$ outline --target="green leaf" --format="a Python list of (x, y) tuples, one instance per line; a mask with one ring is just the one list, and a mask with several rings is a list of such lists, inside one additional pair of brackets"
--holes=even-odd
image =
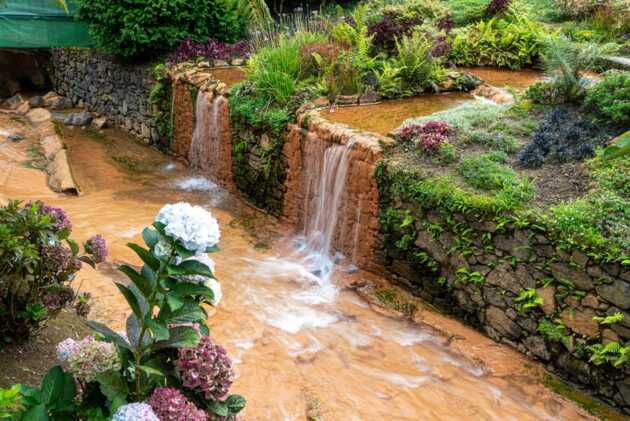
[(131, 350), (130, 345), (126, 340), (108, 327), (98, 322), (94, 321), (87, 321), (86, 324), (95, 331), (103, 336), (108, 340), (125, 349)]
[(169, 339), (169, 331), (166, 325), (162, 323), (158, 320), (151, 319), (148, 313), (145, 317), (145, 323), (151, 331), (155, 339), (159, 341), (161, 340), (165, 340)]
[[(131, 314), (127, 319), (126, 326), (128, 339), (132, 347), (138, 347), (139, 336), (141, 332), (141, 327), (138, 319), (135, 314)], [(145, 332), (143, 336), (142, 342), (140, 345), (144, 347), (150, 343), (150, 339), (149, 334)]]
[(172, 348), (191, 348), (197, 346), (200, 339), (200, 335), (194, 328), (186, 326), (179, 326), (170, 329), (170, 336), (168, 340), (158, 341), (155, 345), (155, 349)]
[(171, 292), (176, 295), (183, 298), (193, 296), (202, 296), (207, 298), (210, 300), (214, 300), (214, 293), (211, 288), (201, 284), (189, 282), (179, 282), (174, 287)]
[(178, 324), (196, 322), (204, 323), (207, 318), (207, 314), (205, 310), (196, 303), (197, 302), (185, 301), (176, 311), (172, 311), (169, 315), (168, 321), (166, 320), (167, 324)]
[(215, 414), (221, 417), (227, 417), (229, 414), (229, 410), (228, 406), (226, 402), (217, 401), (213, 401), (208, 404), (208, 408)]
[(141, 365), (137, 367), (148, 375), (152, 375), (160, 377), (165, 377), (165, 374), (160, 370), (153, 367), (148, 366), (144, 365)]
[(234, 394), (236, 395), (230, 395), (225, 401), (226, 405), (227, 404), (230, 415), (235, 415), (239, 413), (246, 405), (246, 400), (243, 396)]
[(150, 279), (135, 271), (134, 269), (127, 265), (123, 264), (118, 269), (126, 275), (137, 287), (140, 292), (148, 299), (151, 295), (154, 288), (155, 283), (152, 283)]
[(160, 261), (147, 250), (140, 246), (136, 244), (132, 243), (128, 243), (128, 247), (132, 249), (142, 260), (148, 266), (155, 271), (159, 270), (160, 265)]
[(76, 241), (69, 239), (66, 240), (70, 248), (73, 255), (77, 255), (79, 251), (79, 247)]
[(117, 398), (125, 399), (129, 392), (128, 386), (119, 371), (110, 370), (105, 372), (97, 374), (96, 379), (100, 386), (100, 390), (107, 399), (113, 402)]
[(166, 268), (169, 276), (196, 275), (207, 276), (205, 277), (215, 278), (212, 272), (208, 266), (196, 260), (187, 260), (176, 266), (174, 265), (170, 265)]
[(64, 373), (60, 366), (53, 366), (48, 372), (42, 381), (41, 392), (41, 402), (48, 405), (60, 399), (63, 393), (64, 383)]
[(192, 251), (187, 249), (182, 245), (178, 242), (175, 242), (175, 248), (177, 252), (181, 257), (185, 259), (196, 255), (198, 251)]
[(210, 247), (205, 250), (205, 253), (215, 253), (219, 251), (220, 251), (220, 249), (219, 247), (215, 245)]
[(145, 228), (142, 233), (142, 236), (145, 243), (150, 249), (153, 249), (158, 242), (160, 237), (159, 233), (149, 228)]
[(172, 294), (170, 294), (166, 296), (166, 300), (172, 312), (176, 311), (182, 307), (184, 303), (180, 298)]
[(116, 282), (115, 284), (126, 299), (129, 305), (133, 312), (139, 319), (144, 317), (144, 314), (141, 308), (137, 298), (135, 294), (126, 286), (120, 283)]
[(604, 149), (602, 156), (604, 160), (609, 160), (613, 159), (630, 154), (630, 131), (625, 133), (618, 137), (616, 141)]
[(49, 419), (47, 409), (44, 404), (38, 404), (32, 408), (27, 412), (23, 416), (22, 421), (48, 421)]
[(96, 265), (92, 258), (88, 256), (82, 256), (78, 258), (81, 261), (87, 264), (93, 268), (96, 268)]

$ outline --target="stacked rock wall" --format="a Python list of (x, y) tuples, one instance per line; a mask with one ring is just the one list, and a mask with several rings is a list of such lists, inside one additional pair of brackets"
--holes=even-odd
[(154, 82), (151, 76), (151, 66), (147, 64), (132, 64), (120, 61), (110, 56), (87, 49), (57, 49), (52, 51), (52, 77), (54, 88), (58, 93), (71, 99), (75, 106), (84, 107), (93, 112), (107, 117), (110, 123), (120, 127), (148, 143), (157, 142), (158, 136), (152, 117), (152, 108), (149, 98), (150, 92)]
[[(497, 341), (505, 343), (545, 363), (548, 368), (592, 390), (602, 399), (629, 412), (630, 408), (630, 365), (620, 360), (621, 354), (600, 354), (595, 351), (612, 342), (622, 344), (630, 340), (630, 270), (617, 262), (603, 263), (581, 251), (578, 244), (571, 250), (561, 248), (543, 222), (535, 217), (521, 217), (501, 213), (459, 212), (446, 201), (436, 202), (419, 190), (417, 179), (395, 163), (380, 163), (377, 173), (381, 202), (381, 222), (384, 245), (379, 256), (390, 277), (441, 310), (453, 314), (475, 326)], [(621, 313), (624, 319), (610, 324), (602, 322), (604, 318)], [(618, 368), (612, 364), (620, 361)]]

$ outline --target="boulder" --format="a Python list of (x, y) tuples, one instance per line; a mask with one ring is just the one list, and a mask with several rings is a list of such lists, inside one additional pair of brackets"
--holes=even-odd
[(523, 342), (526, 348), (535, 356), (544, 360), (550, 360), (550, 354), (546, 346), (545, 341), (541, 336), (528, 336)]
[(52, 161), (48, 165), (46, 170), (49, 176), (48, 179), (49, 185), (53, 191), (65, 193), (78, 194), (79, 191), (73, 178), (68, 161), (66, 150), (62, 149), (57, 153)]
[(589, 275), (585, 271), (567, 266), (567, 264), (554, 262), (550, 264), (550, 268), (554, 277), (559, 281), (566, 280), (570, 281), (580, 290), (588, 291), (593, 289), (593, 283)]
[(24, 98), (19, 94), (17, 94), (4, 101), (4, 106), (11, 109), (15, 110), (16, 109), (25, 102)]
[(100, 130), (106, 127), (108, 122), (107, 119), (107, 117), (100, 117), (98, 118), (94, 118), (92, 121), (92, 125), (96, 130)]
[(561, 318), (565, 325), (574, 332), (586, 337), (596, 337), (599, 333), (599, 323), (593, 319), (597, 314), (591, 309), (576, 309), (566, 308), (561, 314)]
[(218, 59), (215, 59), (213, 62), (214, 67), (225, 67), (229, 66), (229, 63), (227, 61)]
[(53, 97), (46, 101), (46, 106), (54, 110), (62, 110), (69, 109), (73, 107), (73, 103), (69, 98), (60, 96)]
[(70, 113), (66, 118), (64, 122), (66, 125), (75, 126), (85, 126), (89, 125), (92, 121), (92, 117), (91, 113), (87, 112), (80, 112), (76, 113)]
[(548, 316), (554, 314), (556, 310), (556, 301), (555, 296), (556, 290), (554, 286), (547, 286), (549, 287), (539, 288), (536, 291), (539, 297), (541, 297), (543, 301), (542, 308), (543, 312)]
[(241, 58), (235, 58), (231, 60), (231, 65), (234, 66), (243, 66), (245, 63), (245, 59)]
[(360, 104), (366, 104), (375, 103), (381, 100), (381, 95), (376, 92), (372, 90), (368, 90), (360, 96), (359, 100)]
[(611, 283), (597, 286), (596, 290), (600, 297), (617, 306), (624, 310), (630, 308), (630, 284), (621, 280), (616, 280)]
[(59, 151), (63, 149), (63, 144), (60, 139), (57, 135), (50, 135), (52, 136), (47, 136), (43, 138), (40, 142), (44, 155), (47, 160), (53, 160), (55, 156)]
[(41, 96), (34, 96), (29, 99), (29, 103), (32, 108), (45, 107), (46, 103), (45, 99)]
[(490, 272), (486, 278), (486, 283), (505, 289), (517, 294), (523, 289), (528, 288), (532, 288), (536, 285), (534, 279), (523, 269), (517, 269), (517, 273), (513, 271), (510, 264), (506, 263), (502, 263)]
[(510, 105), (514, 103), (514, 97), (510, 92), (505, 89), (500, 88), (490, 85), (484, 84), (479, 86), (471, 92), (473, 95), (483, 97), (492, 101), (498, 104)]
[(30, 102), (25, 101), (21, 104), (20, 104), (16, 110), (18, 114), (25, 115), (30, 111), (31, 107), (29, 103)]
[(51, 113), (47, 110), (43, 108), (34, 108), (29, 111), (26, 116), (29, 121), (34, 124), (38, 124), (48, 120), (52, 117)]
[(355, 105), (359, 103), (359, 96), (357, 95), (338, 95), (336, 99), (336, 103), (339, 105)]
[(521, 334), (521, 328), (503, 312), (499, 307), (489, 306), (486, 311), (485, 322), (500, 333), (510, 338), (518, 338)]

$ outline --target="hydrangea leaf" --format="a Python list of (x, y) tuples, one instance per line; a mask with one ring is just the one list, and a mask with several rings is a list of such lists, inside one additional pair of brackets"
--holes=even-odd
[(123, 338), (115, 332), (108, 327), (101, 323), (94, 321), (87, 321), (86, 324), (98, 333), (104, 336), (108, 340), (123, 348), (130, 350), (130, 344)]
[(192, 348), (198, 345), (200, 339), (200, 335), (194, 328), (186, 326), (178, 326), (170, 329), (170, 336), (169, 340), (159, 341), (155, 344), (155, 349), (170, 348)]
[(144, 241), (147, 246), (151, 249), (158, 243), (160, 236), (158, 232), (153, 230), (149, 228), (145, 228), (142, 233), (142, 236)]
[(196, 283), (188, 282), (178, 282), (175, 286), (171, 292), (181, 297), (196, 296), (202, 296), (206, 298), (211, 301), (215, 298), (212, 289), (204, 285)]
[(232, 415), (238, 414), (246, 405), (246, 400), (243, 396), (234, 394), (236, 395), (231, 395), (226, 399), (225, 403), (227, 404), (229, 412)]
[(160, 261), (147, 250), (140, 246), (132, 243), (128, 243), (128, 247), (132, 249), (141, 259), (144, 263), (154, 270), (158, 270), (160, 267)]

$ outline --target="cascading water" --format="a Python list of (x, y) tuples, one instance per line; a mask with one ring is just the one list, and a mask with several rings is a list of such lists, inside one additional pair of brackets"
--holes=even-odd
[(225, 188), (229, 188), (231, 177), (231, 144), (226, 99), (222, 96), (214, 97), (211, 93), (201, 92), (197, 96), (195, 112), (195, 124), (188, 156), (190, 166), (209, 178), (213, 182)]
[(349, 154), (354, 142), (350, 142), (346, 145), (333, 144), (329, 146), (324, 142), (314, 142), (306, 147), (306, 156), (310, 158), (306, 163), (305, 174), (308, 194), (305, 200), (305, 215), (303, 252), (308, 253), (304, 263), (315, 274), (324, 279), (328, 277), (334, 265), (332, 254), (333, 241), (336, 233), (339, 212), (345, 188), (349, 165)]

